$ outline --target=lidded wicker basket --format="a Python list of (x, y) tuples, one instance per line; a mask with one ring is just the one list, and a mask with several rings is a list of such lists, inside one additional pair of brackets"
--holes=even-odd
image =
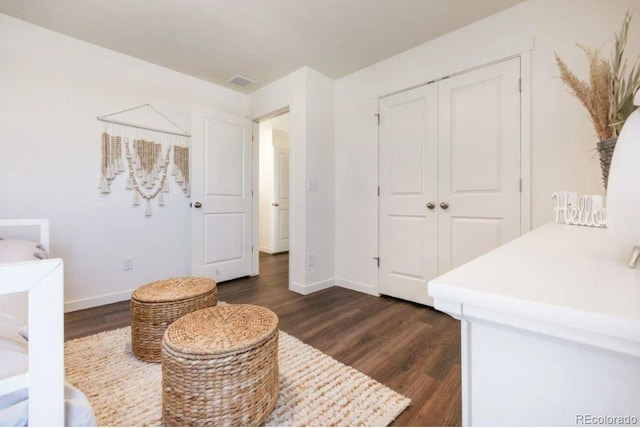
[(191, 313), (179, 319), (166, 330), (162, 344), (163, 421), (165, 426), (257, 426), (262, 424), (275, 407), (279, 392), (278, 353), (278, 316), (268, 309), (252, 305), (220, 305)]
[(182, 316), (197, 310), (217, 305), (217, 289), (216, 282), (210, 278), (188, 277), (182, 277), (153, 282), (140, 287), (133, 292), (131, 299), (131, 321), (132, 351), (139, 359), (150, 362), (160, 362), (162, 338), (167, 327), (176, 320)]

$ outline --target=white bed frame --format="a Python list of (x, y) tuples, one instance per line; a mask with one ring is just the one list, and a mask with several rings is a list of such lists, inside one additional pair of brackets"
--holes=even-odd
[[(64, 319), (63, 296), (63, 259), (48, 259), (15, 263), (0, 263), (0, 294), (28, 291), (29, 345), (29, 372), (0, 381), (0, 396), (26, 387), (29, 391), (29, 407), (28, 414), (30, 426), (64, 426), (65, 419), (64, 408)], [(49, 223), (47, 219), (19, 220), (0, 220), (0, 226), (36, 226), (40, 228), (40, 241), (49, 252)]]

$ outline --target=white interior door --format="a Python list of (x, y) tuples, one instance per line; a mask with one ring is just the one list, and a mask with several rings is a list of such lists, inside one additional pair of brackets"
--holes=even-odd
[(439, 82), (439, 206), (439, 275), (444, 273), (481, 255), (519, 236), (520, 232), (520, 94), (519, 90), (520, 60), (516, 58), (471, 71)]
[(431, 305), (433, 301), (427, 295), (427, 281), (491, 250), (520, 235), (520, 94), (519, 90), (520, 60), (516, 58), (474, 70), (428, 85), (380, 99), (380, 190), (379, 293)]
[(290, 156), (288, 148), (276, 146), (274, 148), (274, 204), (274, 252), (284, 252), (289, 251), (289, 215), (290, 211), (289, 194), (289, 162)]
[(434, 207), (437, 202), (437, 180), (438, 176), (437, 149), (437, 86), (429, 85), (380, 99), (380, 249), (379, 291), (383, 294), (432, 305), (432, 300), (427, 294), (427, 281), (437, 275), (437, 211)]
[(251, 195), (252, 177), (252, 169), (251, 122), (246, 119), (195, 106), (193, 111), (191, 160), (192, 170), (192, 187), (191, 198), (193, 202), (191, 221), (192, 247), (192, 275), (210, 277), (219, 282), (244, 276), (250, 275), (252, 267), (252, 199)]

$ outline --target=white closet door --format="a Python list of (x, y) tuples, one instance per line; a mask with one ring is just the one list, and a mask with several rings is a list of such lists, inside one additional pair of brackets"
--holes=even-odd
[(252, 169), (251, 124), (249, 120), (202, 108), (194, 108), (193, 114), (191, 163), (192, 167), (192, 191), (191, 198), (193, 202), (191, 222), (192, 244), (192, 275), (210, 277), (218, 281), (223, 281), (249, 275), (252, 271), (252, 212), (251, 181)]
[(439, 82), (439, 206), (439, 275), (444, 273), (481, 255), (519, 236), (520, 232), (520, 94), (519, 90), (520, 60), (516, 58), (478, 69)]
[(380, 250), (379, 291), (383, 294), (431, 305), (433, 300), (427, 295), (426, 281), (437, 275), (437, 209), (427, 209), (427, 203), (437, 204), (437, 86), (429, 85), (380, 99)]
[(289, 214), (290, 210), (289, 197), (289, 160), (290, 156), (288, 148), (276, 146), (274, 148), (274, 245), (274, 252), (284, 252), (289, 251)]

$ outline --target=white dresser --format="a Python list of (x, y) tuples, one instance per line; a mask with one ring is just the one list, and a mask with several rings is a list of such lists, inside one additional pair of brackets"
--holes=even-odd
[(434, 307), (462, 321), (462, 386), (463, 424), (469, 426), (591, 425), (597, 423), (612, 425), (622, 421), (640, 425), (640, 270), (627, 267), (631, 251), (616, 249), (605, 229), (555, 224), (548, 224), (429, 282), (428, 293), (434, 300)]

